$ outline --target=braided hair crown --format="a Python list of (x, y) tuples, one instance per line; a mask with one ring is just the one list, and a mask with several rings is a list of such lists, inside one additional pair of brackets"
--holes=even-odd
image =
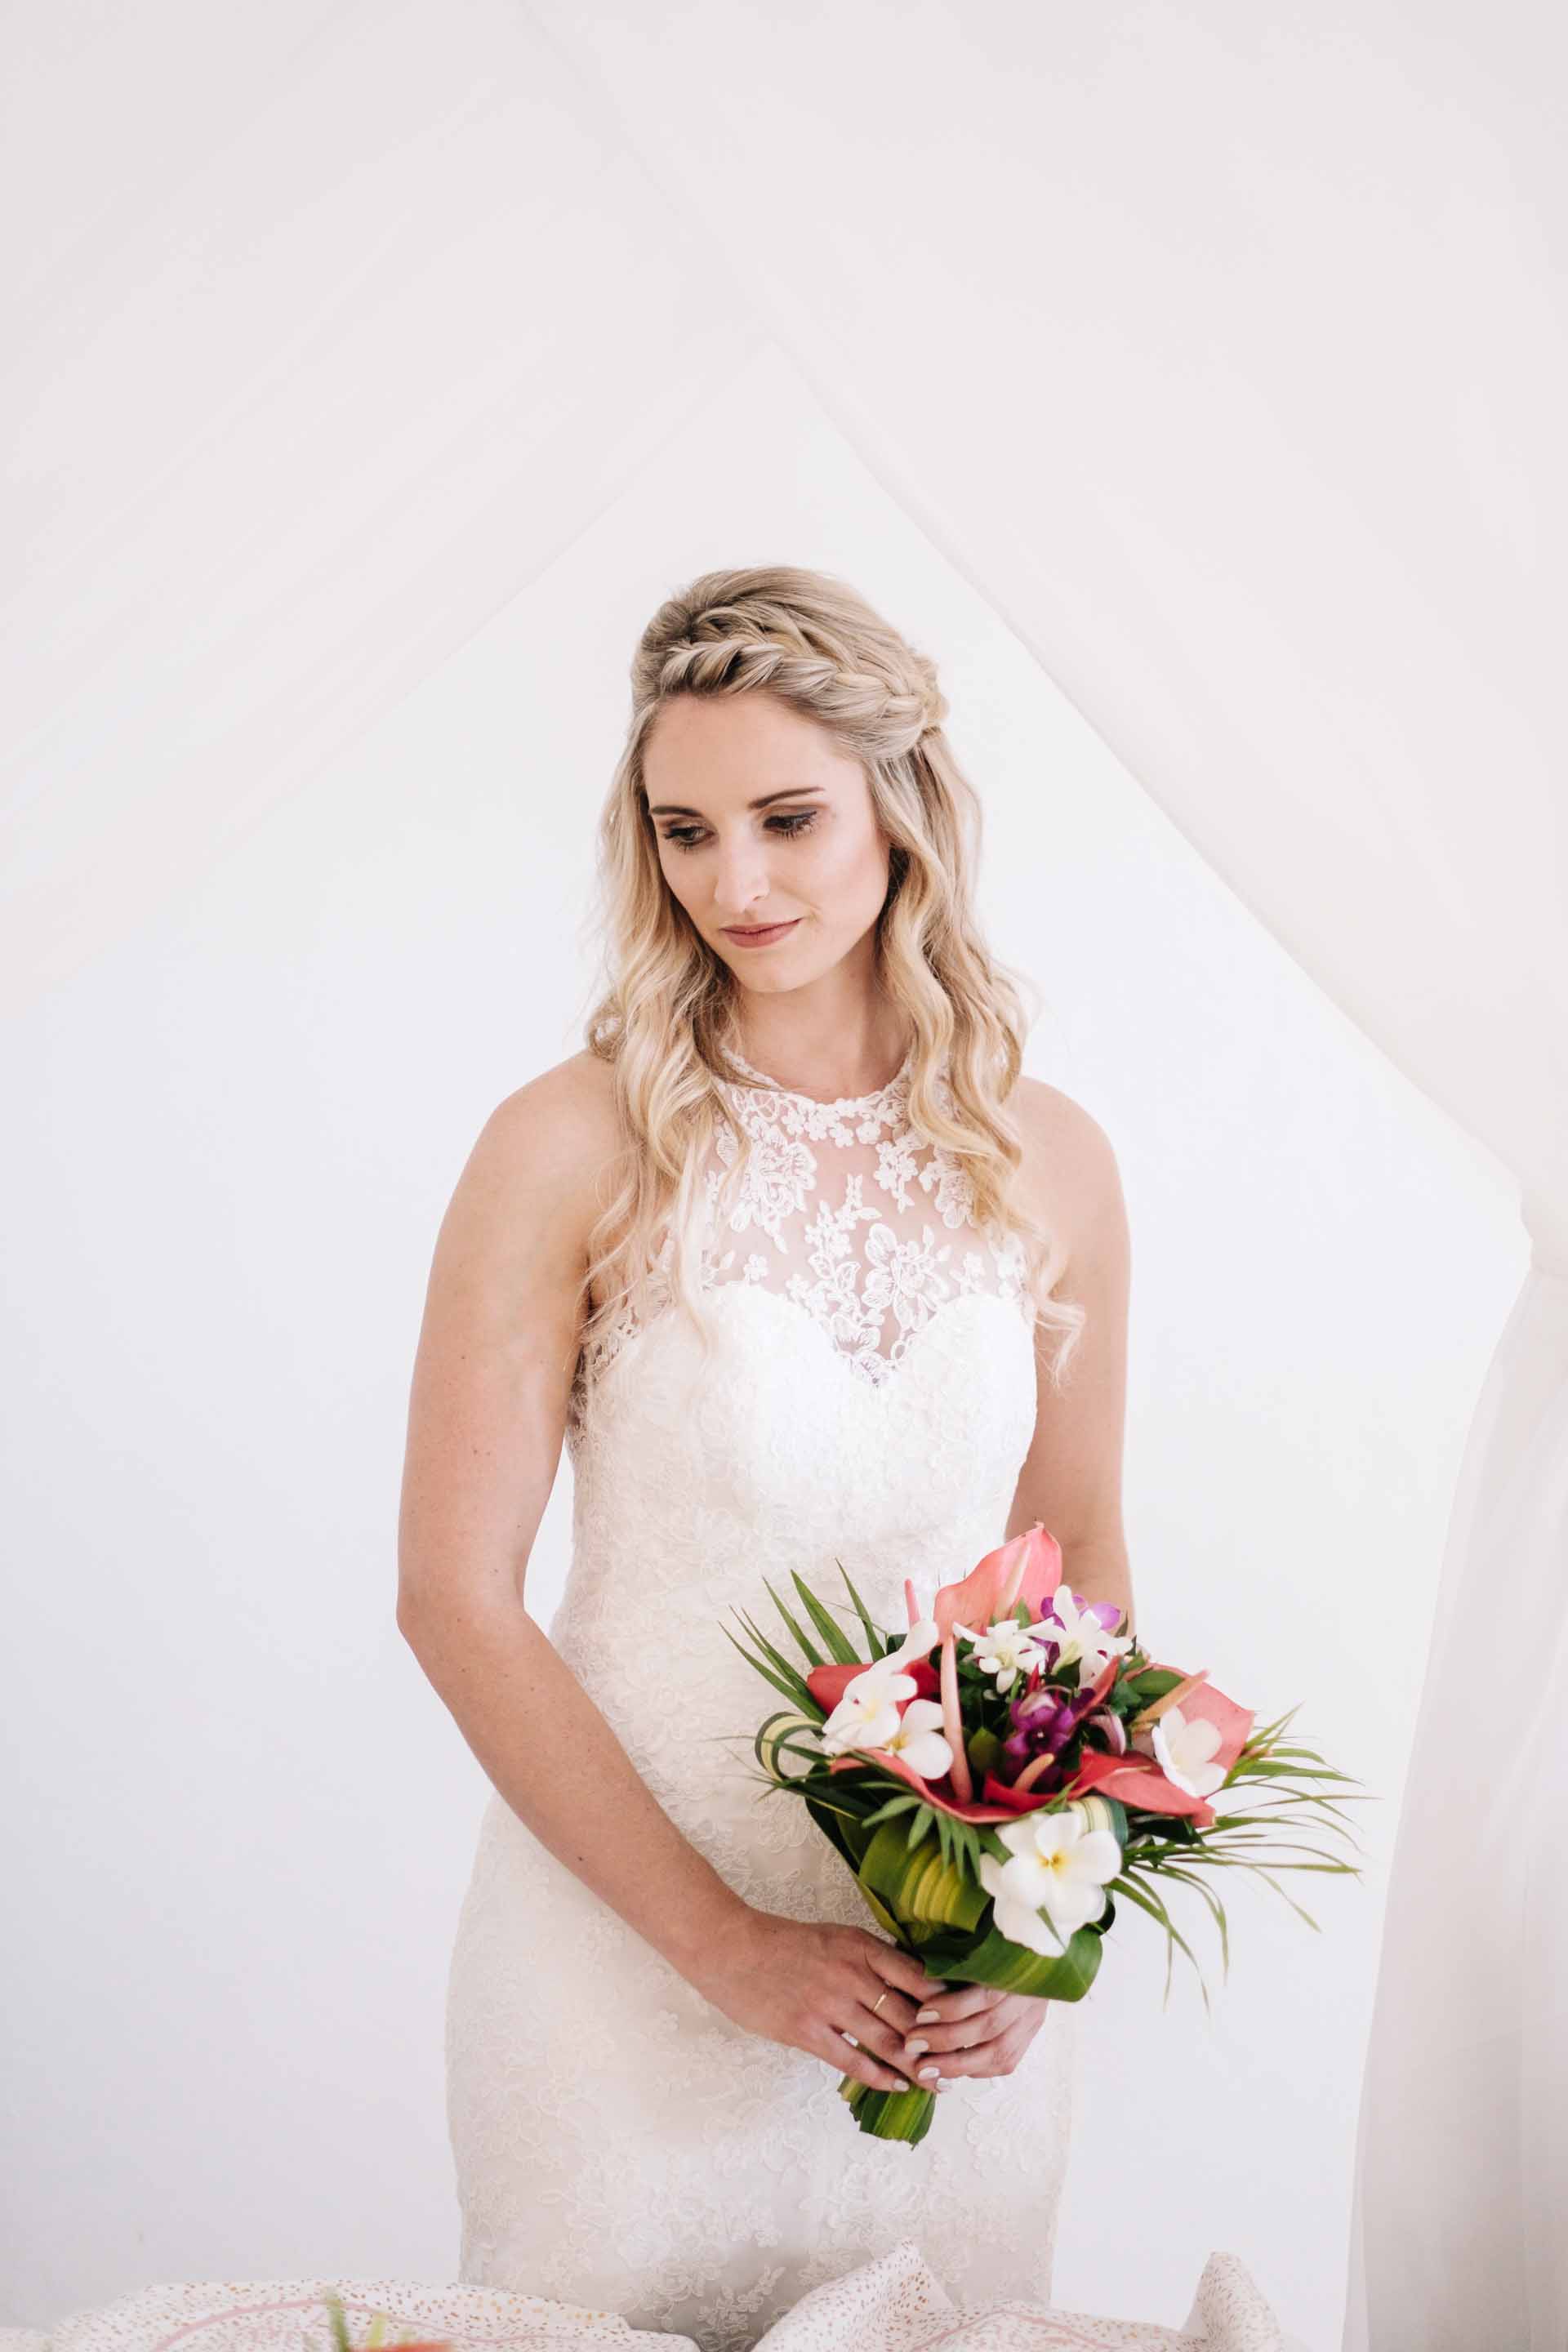
[(848, 583), (817, 572), (782, 566), (708, 572), (659, 606), (643, 634), (631, 667), (635, 710), (650, 720), (658, 705), (680, 694), (715, 695), (766, 690), (825, 726), (861, 757), (889, 760), (906, 752), (944, 720), (949, 709), (932, 660), (906, 642)]

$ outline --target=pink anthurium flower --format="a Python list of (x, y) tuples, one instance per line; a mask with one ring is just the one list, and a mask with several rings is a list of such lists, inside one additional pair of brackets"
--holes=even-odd
[(1189, 1817), (1196, 1827), (1212, 1825), (1216, 1816), (1206, 1801), (1172, 1782), (1154, 1761), (1141, 1757), (1110, 1755), (1096, 1751), (1084, 1754), (1077, 1772), (1059, 1794), (1068, 1797), (1080, 1796), (1091, 1790), (1109, 1798), (1114, 1798), (1131, 1809)]
[(1021, 1809), (1030, 1809), (1034, 1801), (1026, 1797), (1022, 1807), (1012, 1802), (956, 1801), (933, 1789), (928, 1780), (895, 1752), (863, 1750), (833, 1758), (828, 1766), (829, 1772), (858, 1768), (868, 1762), (877, 1763), (917, 1790), (929, 1806), (959, 1820), (979, 1823), (1014, 1820)]
[(994, 1774), (986, 1772), (983, 1787), (983, 1795), (986, 1801), (1005, 1810), (1009, 1818), (1060, 1801), (1060, 1790), (1034, 1788), (1022, 1789), (998, 1780)]
[[(1182, 1691), (1171, 1693), (1188, 1726), (1195, 1720), (1212, 1723), (1220, 1734), (1212, 1760), (1227, 1773), (1250, 1737), (1255, 1720), (1255, 1710), (1244, 1709), (1205, 1679)], [(1138, 1738), (1135, 1722), (1134, 1743)]]
[[(1041, 1615), (1041, 1603), (1055, 1592), (1061, 1580), (1062, 1559), (1059, 1546), (1037, 1519), (1028, 1530), (984, 1556), (964, 1579), (937, 1590), (929, 1615), (942, 1639), (947, 1639), (959, 1619), (969, 1624), (990, 1624), (1014, 1611), (1020, 1598), (1026, 1603), (1031, 1620)], [(906, 1603), (912, 1627), (921, 1619), (911, 1582), (905, 1580)]]
[(941, 1647), (941, 1707), (944, 1737), (952, 1758), (950, 1775), (956, 1798), (966, 1805), (973, 1801), (973, 1788), (963, 1739), (961, 1709), (957, 1681), (955, 1635), (950, 1631), (943, 1635)]

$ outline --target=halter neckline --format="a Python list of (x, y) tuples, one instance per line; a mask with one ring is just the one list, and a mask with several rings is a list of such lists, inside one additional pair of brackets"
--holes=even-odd
[(827, 1100), (811, 1096), (799, 1089), (784, 1087), (769, 1074), (758, 1068), (734, 1049), (729, 1057), (735, 1066), (773, 1093), (816, 1108), (845, 1112), (863, 1111), (881, 1106), (907, 1079), (915, 1052), (911, 1044), (896, 1073), (880, 1087), (862, 1096)]

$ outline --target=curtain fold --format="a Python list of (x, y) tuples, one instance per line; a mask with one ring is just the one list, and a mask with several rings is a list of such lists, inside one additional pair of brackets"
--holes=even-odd
[(1563, 1986), (1568, 1923), (1550, 1827), (1568, 1780), (1563, 1698), (1568, 1670), (1562, 1586), (1568, 1561), (1568, 1262), (1549, 1255), (1563, 1235), (1536, 1230), (1535, 1258), (1491, 1363), (1461, 1464), (1392, 1876), (1358, 2142), (1349, 2342), (1469, 2352), (1479, 2344), (1542, 2347), (1563, 2342), (1568, 2294), (1562, 2218), (1568, 2206), (1568, 2141), (1560, 2087), (1568, 2015)]
[(642, 171), (584, 116), (548, 49), (500, 0), (451, 8), (281, 5), (215, 38), (201, 13), (170, 0), (132, 20), (61, 8), (12, 17), (4, 166), (16, 299), (0, 345), (0, 421), (10, 457), (0, 574), (0, 1001), (15, 1008), (139, 926), (477, 631), (656, 457), (662, 442), (750, 358), (757, 338), (745, 314), (708, 299), (696, 257), (674, 253), (646, 205)]

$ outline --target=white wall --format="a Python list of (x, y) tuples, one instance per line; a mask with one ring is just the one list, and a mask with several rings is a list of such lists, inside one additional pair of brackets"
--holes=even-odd
[[(333, 767), (268, 814), (175, 905), (34, 1003), (7, 1035), (6, 1731), (14, 1792), (6, 1811), (9, 2225), (0, 2323), (37, 2326), (159, 2279), (456, 2274), (457, 2227), (440, 2072), (446, 1959), (488, 1783), (395, 1629), (395, 1528), (409, 1370), (436, 1227), (468, 1147), (496, 1100), (580, 1045), (592, 947), (581, 935), (597, 810), (623, 727), (632, 642), (659, 596), (708, 565), (787, 559), (846, 573), (937, 658), (987, 816), (982, 906), (994, 947), (1047, 992), (1028, 1066), (1085, 1101), (1117, 1143), (1134, 1234), (1127, 1513), (1142, 1632), (1267, 1718), (1300, 1700), (1297, 1731), (1382, 1799), (1362, 1808), (1366, 1879), (1284, 1878), (1322, 1927), (1316, 1935), (1266, 1888), (1234, 1880), (1229, 1986), (1200, 1906), (1190, 1918), (1217, 2001), (1210, 2025), (1184, 1961), (1164, 2013), (1163, 1939), (1127, 1911), (1087, 2013), (1083, 2095), (1056, 2277), (1058, 2304), (1180, 2324), (1209, 2249), (1235, 2251), (1312, 2352), (1338, 2343), (1356, 2107), (1382, 1908), (1447, 1512), (1470, 1408), (1527, 1257), (1508, 1181), (1365, 1043), (1242, 911), (1025, 656), (866, 478), (770, 351), (712, 398), (635, 489)], [(546, 1623), (564, 1572), (571, 1499), (564, 1464), (530, 1567), (530, 1603)]]

